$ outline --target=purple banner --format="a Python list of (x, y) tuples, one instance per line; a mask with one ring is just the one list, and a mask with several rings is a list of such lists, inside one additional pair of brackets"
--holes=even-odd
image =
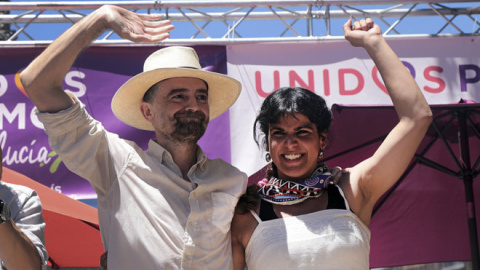
[[(25, 68), (44, 48), (0, 48), (0, 55), (2, 60), (0, 66), (0, 144), (3, 149), (3, 165), (11, 169), (21, 173), (57, 191), (77, 199), (89, 199), (97, 197), (88, 182), (68, 170), (48, 144), (48, 139), (41, 124), (33, 112), (34, 106), (25, 94), (23, 89), (18, 79), (18, 72)], [(82, 53), (66, 76), (63, 85), (64, 89), (73, 92), (86, 106), (87, 110), (93, 117), (102, 122), (106, 129), (117, 134), (124, 139), (135, 141), (140, 146), (145, 149), (149, 139), (154, 138), (154, 132), (137, 130), (120, 122), (113, 114), (110, 107), (111, 99), (118, 88), (131, 77), (141, 72), (143, 68), (143, 62), (147, 56), (159, 48), (153, 46), (143, 47), (91, 47)], [(219, 117), (210, 122), (207, 132), (200, 142), (203, 149), (210, 158), (221, 158), (230, 163), (230, 136), (228, 111)], [(224, 46), (198, 46), (194, 47), (200, 58), (201, 65), (209, 70), (226, 74), (226, 54)]]

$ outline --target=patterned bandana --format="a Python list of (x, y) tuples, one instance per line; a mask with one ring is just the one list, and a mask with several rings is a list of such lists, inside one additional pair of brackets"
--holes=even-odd
[(297, 182), (284, 180), (273, 177), (269, 180), (265, 178), (258, 183), (259, 188), (258, 193), (263, 200), (276, 204), (285, 205), (297, 204), (309, 198), (317, 198), (321, 196), (330, 182), (331, 174), (324, 163), (321, 163), (310, 178)]

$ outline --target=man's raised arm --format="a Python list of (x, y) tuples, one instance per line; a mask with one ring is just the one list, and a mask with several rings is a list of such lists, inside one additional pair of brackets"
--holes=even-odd
[(173, 28), (169, 20), (161, 20), (160, 15), (156, 14), (143, 15), (137, 14), (116, 6), (109, 5), (105, 5), (91, 13), (75, 24), (66, 31), (42, 52), (25, 70), (21, 72), (20, 79), (27, 93), (32, 101), (40, 112), (56, 112), (70, 107), (74, 102), (71, 97), (64, 92), (62, 86), (63, 79), (73, 64), (78, 55), (93, 41), (106, 30), (110, 29), (117, 33), (121, 38), (130, 40), (134, 42), (142, 42), (153, 43), (164, 40), (169, 37), (169, 33)]

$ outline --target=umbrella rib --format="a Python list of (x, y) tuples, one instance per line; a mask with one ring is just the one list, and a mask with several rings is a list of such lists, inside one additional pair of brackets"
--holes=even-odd
[[(448, 145), (442, 135), (445, 130), (449, 127), (455, 118), (456, 117), (451, 117), (450, 119), (444, 127), (441, 132), (435, 122), (432, 122), (431, 126), (432, 125), (440, 136), (436, 136), (433, 140), (429, 142), (422, 152), (422, 153), (413, 155), (417, 158), (410, 167), (405, 170), (404, 174), (400, 177), (384, 197), (380, 203), (376, 206), (372, 213), (372, 217), (380, 210), (383, 205), (398, 187), (417, 164), (422, 164), (443, 172), (447, 174), (450, 174), (458, 178), (462, 178), (459, 174), (450, 169), (445, 167), (426, 158), (424, 156), (431, 148), (439, 138), (448, 146)], [(447, 112), (439, 115), (434, 118), (439, 119), (447, 116), (451, 116), (453, 114), (451, 112)], [(452, 152), (451, 153), (453, 158), (456, 159)], [(476, 164), (480, 162), (480, 159), (478, 159)], [(474, 170), (473, 174), (477, 174)]]
[(343, 155), (357, 150), (363, 148), (367, 146), (375, 143), (379, 141), (383, 141), (386, 137), (386, 135), (382, 135), (382, 136), (376, 138), (364, 143), (352, 148), (346, 150), (331, 156), (324, 159), (324, 161), (326, 161), (331, 160), (335, 158)]
[[(477, 111), (468, 111), (469, 113), (467, 118), (467, 122), (469, 123), (477, 137), (478, 138), (480, 138), (480, 131), (476, 126), (473, 119), (472, 120), (473, 115), (472, 117), (473, 114), (480, 115), (480, 113)], [(479, 156), (474, 164), (474, 165), (472, 168), (472, 173), (475, 178), (477, 174), (478, 176), (478, 171), (476, 170), (480, 163), (480, 156)]]
[(478, 138), (480, 138), (480, 132), (475, 125), (475, 124), (471, 117), (471, 115), (470, 113), (467, 119), (468, 122), (472, 128)]
[[(436, 120), (432, 122), (432, 125), (436, 131), (438, 136), (434, 141), (439, 138), (440, 138), (443, 143), (446, 147), (451, 156), (460, 170), (462, 169), (461, 165), (453, 151), (443, 135), (443, 133), (451, 124), (455, 119), (458, 119), (458, 111), (448, 113), (444, 114), (435, 117)], [(451, 175), (461, 179), (464, 176), (450, 169), (423, 156), (426, 152), (426, 151), (421, 155), (415, 155), (420, 161), (421, 165), (422, 164)], [(441, 132), (437, 124), (437, 119), (442, 118), (448, 116), (448, 115), (452, 116), (444, 127)], [(477, 135), (480, 134), (476, 128), (472, 120), (468, 117), (468, 122), (470, 123), (474, 130)], [(480, 159), (477, 159), (474, 168), (480, 163)]]
[(454, 176), (458, 178), (461, 178), (461, 175), (446, 167), (429, 159), (419, 155), (416, 155), (417, 159), (421, 160), (420, 161), (419, 163), (427, 166), (450, 175)]
[(480, 156), (479, 156), (476, 161), (472, 169), (472, 174), (474, 175), (474, 179), (478, 174), (477, 167), (479, 166), (480, 162)]
[(463, 168), (462, 167), (456, 156), (448, 143), (443, 135), (443, 132), (444, 131), (449, 127), (456, 117), (458, 120), (458, 115), (453, 113), (450, 113), (448, 114), (452, 116), (448, 122), (445, 126), (443, 130), (443, 131), (440, 131), (436, 120), (439, 118), (435, 117), (435, 118), (431, 125), (433, 126), (437, 133), (439, 137), (445, 146), (456, 164), (459, 169)]

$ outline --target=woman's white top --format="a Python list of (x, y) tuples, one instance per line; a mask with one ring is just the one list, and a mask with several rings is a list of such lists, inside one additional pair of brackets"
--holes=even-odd
[[(245, 251), (247, 266), (249, 270), (284, 269), (294, 269), (298, 270), (307, 269), (337, 269), (342, 270), (369, 269), (370, 233), (369, 228), (349, 209), (348, 202), (344, 200), (347, 210), (329, 209), (302, 215), (262, 221), (254, 211), (250, 211), (259, 223), (252, 235)], [(340, 195), (345, 199), (342, 191), (339, 187)]]

